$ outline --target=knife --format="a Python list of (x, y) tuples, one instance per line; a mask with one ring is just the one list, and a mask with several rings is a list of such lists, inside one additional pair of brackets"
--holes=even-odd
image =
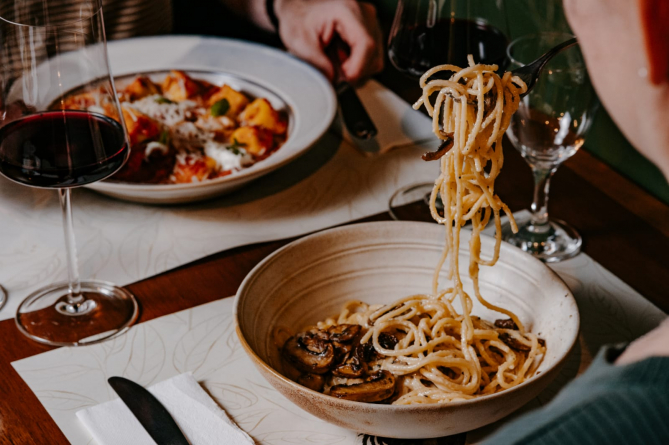
[(359, 139), (367, 140), (375, 137), (377, 133), (377, 129), (352, 86), (347, 82), (340, 82), (336, 87), (338, 97), (344, 123), (348, 131), (355, 137)]
[(333, 65), (335, 72), (335, 86), (344, 123), (350, 134), (359, 139), (364, 140), (368, 140), (374, 138), (377, 133), (377, 129), (352, 86), (346, 81), (341, 68), (341, 61), (347, 57), (347, 46), (339, 36), (335, 35), (329, 45), (326, 51)]
[(161, 403), (147, 390), (143, 387), (132, 381), (122, 377), (111, 377), (107, 380), (110, 385), (148, 433), (157, 445), (190, 445), (190, 444), (176, 423)]

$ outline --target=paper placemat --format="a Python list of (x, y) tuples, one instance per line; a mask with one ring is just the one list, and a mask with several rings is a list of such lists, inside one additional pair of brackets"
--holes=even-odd
[[(126, 334), (110, 341), (87, 347), (58, 349), (15, 362), (13, 366), (35, 394), (71, 443), (81, 445), (93, 443), (91, 436), (75, 416), (76, 411), (117, 397), (105, 381), (112, 375), (123, 375), (145, 386), (190, 370), (195, 377), (236, 422), (260, 444), (327, 444), (356, 445), (384, 443), (329, 424), (303, 411), (282, 396), (263, 379), (241, 347), (235, 333), (232, 312), (233, 298), (227, 298), (136, 325)], [(581, 330), (579, 342), (557, 379), (541, 394), (517, 413), (499, 422), (467, 434), (467, 444), (476, 444), (497, 427), (528, 410), (547, 403), (565, 384), (588, 366), (599, 348), (604, 344), (630, 341), (657, 326), (666, 315), (584, 253), (574, 258), (551, 266), (567, 283), (575, 295), (581, 315)]]
[[(425, 163), (419, 158), (426, 148), (411, 147), (411, 140), (424, 140), (431, 132), (431, 121), (389, 90), (375, 82), (369, 82), (360, 92), (379, 128), (379, 139), (388, 149), (394, 141), (403, 148), (375, 158), (367, 158), (338, 136), (328, 133), (307, 153), (297, 160), (233, 193), (204, 203), (167, 207), (134, 204), (112, 199), (84, 189), (76, 189), (73, 193), (74, 223), (81, 279), (97, 279), (124, 285), (155, 275), (220, 251), (244, 245), (296, 236), (348, 222), (388, 210), (388, 200), (395, 190), (409, 184), (434, 180), (438, 173), (438, 163)], [(0, 282), (9, 292), (8, 303), (0, 311), (0, 320), (12, 318), (20, 302), (31, 292), (50, 283), (67, 279), (62, 218), (56, 191), (19, 186), (0, 176)]]

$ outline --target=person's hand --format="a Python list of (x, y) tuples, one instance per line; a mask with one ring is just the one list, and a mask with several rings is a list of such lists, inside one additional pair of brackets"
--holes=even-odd
[(640, 361), (653, 356), (669, 356), (669, 319), (666, 319), (660, 326), (643, 336), (632, 342), (618, 358), (615, 363), (617, 365), (624, 365)]
[(382, 70), (383, 66), (383, 48), (381, 31), (377, 21), (375, 8), (372, 4), (351, 0), (275, 0), (275, 10), (279, 23), (279, 34), (284, 44), (291, 53), (311, 63), (326, 75), (329, 79), (333, 80), (335, 70), (325, 51), (336, 34), (350, 47), (350, 54), (342, 63), (341, 67), (345, 80), (354, 83)]
[[(643, 27), (640, 10), (641, 1), (635, 0), (564, 0), (565, 11), (570, 24), (576, 35), (585, 58), (592, 82), (603, 104), (617, 125), (627, 138), (638, 150), (652, 161), (669, 177), (669, 86), (667, 80), (658, 85), (651, 83), (648, 74), (652, 67), (643, 33), (649, 31)], [(669, 57), (669, 54), (660, 54), (659, 57)]]

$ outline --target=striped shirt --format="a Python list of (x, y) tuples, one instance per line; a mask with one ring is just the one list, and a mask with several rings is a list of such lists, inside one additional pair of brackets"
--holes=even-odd
[[(81, 48), (82, 43), (89, 44), (96, 43), (101, 35), (98, 0), (0, 0), (0, 91), (6, 90), (23, 72), (32, 69), (44, 60), (57, 54)], [(103, 0), (102, 8), (107, 40), (169, 33), (173, 28), (172, 0)], [(62, 32), (54, 33), (45, 25), (59, 25)], [(29, 28), (15, 24), (27, 25), (40, 28)], [(4, 99), (0, 93), (0, 102)]]
[[(168, 33), (172, 30), (173, 22), (171, 0), (102, 0), (106, 34), (107, 40)], [(89, 2), (78, 0), (0, 0), (0, 17), (12, 22), (34, 25), (44, 25), (46, 19), (51, 23), (59, 23), (77, 20), (82, 14), (82, 8), (95, 2)]]

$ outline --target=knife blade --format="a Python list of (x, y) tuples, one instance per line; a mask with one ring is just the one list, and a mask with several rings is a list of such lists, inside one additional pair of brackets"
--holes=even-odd
[(377, 133), (377, 129), (367, 111), (353, 88), (346, 80), (341, 68), (341, 64), (348, 56), (347, 45), (336, 33), (326, 50), (326, 52), (333, 65), (335, 78), (335, 88), (339, 101), (339, 105), (341, 113), (345, 126), (351, 135), (362, 140), (368, 140), (374, 138)]
[(377, 130), (367, 111), (351, 85), (347, 82), (340, 82), (336, 89), (344, 123), (347, 129), (354, 137), (365, 140), (371, 139), (376, 136)]
[(148, 433), (157, 445), (190, 445), (188, 441), (172, 417), (164, 407), (150, 392), (140, 385), (126, 378), (113, 376), (107, 380), (110, 385)]

